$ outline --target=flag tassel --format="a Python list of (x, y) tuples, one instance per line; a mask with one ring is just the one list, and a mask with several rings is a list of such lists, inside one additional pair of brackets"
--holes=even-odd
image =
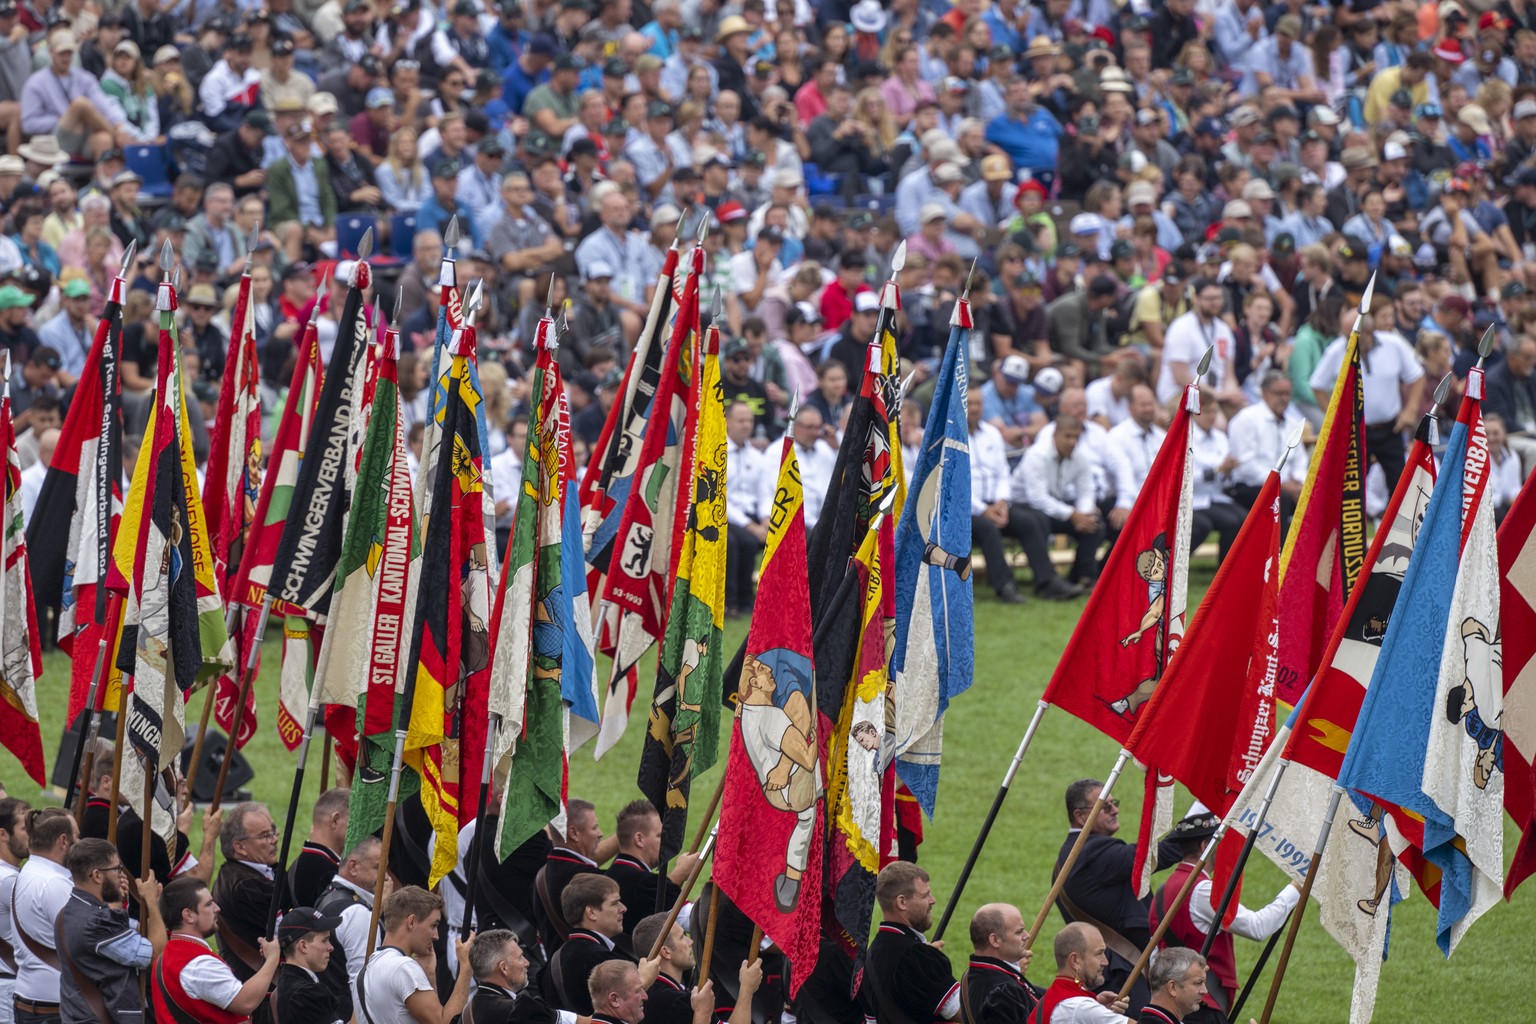
[[(95, 757), (95, 740), (99, 734), (100, 721), (98, 703), (104, 695), (102, 680), (105, 671), (111, 636), (113, 629), (104, 630), (98, 644), (98, 653), (89, 688), (85, 708), (86, 717), (79, 734), (71, 768), (71, 776), (65, 791), (65, 808), (74, 810), (78, 826), (83, 820), (84, 807), (87, 801), (86, 789), (90, 785)], [(109, 599), (106, 622), (113, 623), (117, 621), (121, 604), (121, 595), (113, 591)], [(80, 792), (76, 798), (77, 784)]]
[[(471, 933), (475, 901), (477, 894), (480, 865), (484, 862), (490, 830), (484, 827), (487, 812), (491, 782), (493, 758), (488, 754), (482, 759), (480, 783), (475, 820), (477, 825), (471, 848), (466, 858), (465, 866), (466, 882), (465, 905), (461, 928), (461, 938), (467, 941)], [(487, 752), (495, 750), (502, 716), (491, 711), (487, 718), (486, 746)]]
[[(1174, 899), (1163, 911), (1157, 927), (1139, 957), (1118, 995), (1119, 999), (1128, 999), (1131, 990), (1149, 963), (1152, 954), (1159, 946), (1180, 907), (1187, 901), (1197, 880), (1212, 858), (1226, 830), (1224, 821), (1209, 839), (1194, 869), (1189, 872)], [(1213, 927), (1210, 934), (1215, 934), (1217, 929)]]
[(1122, 748), (1113, 767), (1100, 790), (1099, 795), (1091, 809), (1074, 844), (1057, 873), (1050, 890), (1028, 932), (1025, 945), (1026, 950), (1030, 949), (1054, 904), (1059, 897), (1066, 881), (1091, 832), (1098, 817), (1110, 796), (1115, 784), (1131, 756), (1129, 751)]
[[(699, 851), (700, 856), (692, 871), (685, 880), (680, 893), (673, 905), (653, 947), (647, 959), (653, 959), (658, 956), (663, 945), (700, 876), (705, 862), (709, 860), (717, 836), (718, 822), (710, 830), (707, 840)], [(701, 971), (698, 977), (706, 977)]]
[(365, 959), (374, 952), (388, 871), (389, 855), (393, 837), (400, 778), (402, 769), (406, 730), (400, 727), (395, 733), (395, 741), (382, 835), (379, 866), (375, 882), (372, 907), (367, 935)]
[[(1215, 940), (1223, 928), (1224, 916), (1234, 897), (1239, 882), (1285, 773), (1290, 761), (1282, 757), (1277, 764), (1256, 814), (1256, 820), (1249, 828), (1237, 860), (1230, 876), (1226, 881), (1219, 901), (1215, 908), (1215, 916), (1212, 927), (1208, 931), (1200, 951), (1202, 956), (1208, 956)], [(1228, 823), (1224, 821), (1221, 826), (1224, 830)]]
[[(318, 684), (313, 686), (305, 717), (304, 729), (297, 755), (297, 764), (291, 788), (284, 822), (280, 837), (280, 847), (277, 868), (279, 877), (283, 877), (288, 869), (288, 858), (307, 766), (307, 757), (319, 711), (321, 688)], [(276, 941), (276, 926), (283, 890), (283, 885), (276, 885), (269, 904), (264, 931), (272, 940)], [(244, 698), (237, 707), (236, 714), (240, 714)], [(238, 730), (238, 718), (235, 725)]]
[(210, 813), (219, 809), (227, 782), (229, 769), (233, 760), (235, 739), (239, 736), (244, 715), (244, 711), (250, 692), (261, 643), (273, 604), (273, 595), (268, 591), (263, 600), (253, 637), (240, 677), (240, 681), (231, 723), (230, 737), (221, 763), (209, 809)]
[(1343, 787), (1336, 784), (1332, 789), (1328, 806), (1300, 891), (1298, 904), (1290, 922), (1259, 1024), (1269, 1024), (1274, 1007), (1302, 920), (1309, 896), (1319, 869), (1321, 858), (1328, 839), (1337, 810), (1344, 792)]
[(1037, 708), (1011, 761), (972, 847), (943, 912), (933, 938), (935, 942), (941, 940), (984, 845), (995, 822), (1017, 772), (1049, 705), (1043, 699), (1037, 702)]

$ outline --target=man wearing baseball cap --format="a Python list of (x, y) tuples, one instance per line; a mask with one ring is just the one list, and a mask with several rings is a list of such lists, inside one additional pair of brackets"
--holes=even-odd
[(133, 142), (120, 105), (105, 94), (96, 78), (73, 65), (78, 46), (73, 32), (67, 26), (53, 29), (48, 38), (49, 74), (32, 74), (21, 93), (21, 132), (23, 136), (54, 135), (61, 149), (73, 156), (93, 156), (115, 145)]
[(334, 929), (340, 925), (341, 917), (326, 916), (313, 907), (296, 907), (283, 916), (277, 935), (282, 957), (276, 980), (275, 991), (270, 997), (275, 1021), (303, 1021), (318, 1024), (339, 1024), (345, 1017), (335, 995), (318, 977), (327, 967), (332, 950)]

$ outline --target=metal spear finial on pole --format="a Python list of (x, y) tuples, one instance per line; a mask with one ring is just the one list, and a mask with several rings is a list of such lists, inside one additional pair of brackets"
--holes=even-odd
[(171, 271), (175, 264), (174, 254), (170, 240), (168, 238), (162, 247), (159, 259), (159, 265), (163, 274), (163, 280), (168, 283), (171, 279)]

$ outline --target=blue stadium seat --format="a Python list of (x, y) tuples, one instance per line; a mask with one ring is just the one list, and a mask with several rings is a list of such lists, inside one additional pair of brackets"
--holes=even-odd
[(413, 241), (416, 230), (417, 218), (414, 212), (395, 213), (391, 218), (389, 254), (394, 257), (403, 259), (411, 257)]
[(896, 204), (896, 197), (893, 192), (883, 194), (863, 194), (856, 197), (853, 204), (856, 207), (877, 214), (887, 213), (893, 210)]
[(375, 226), (375, 218), (366, 214), (343, 214), (338, 216), (336, 223), (336, 232), (338, 256), (343, 259), (355, 258), (358, 254), (358, 246), (368, 228)]
[(132, 145), (125, 150), (125, 165), (127, 169), (136, 173), (144, 179), (140, 191), (141, 195), (158, 199), (168, 199), (173, 191), (170, 175), (167, 146), (162, 145)]

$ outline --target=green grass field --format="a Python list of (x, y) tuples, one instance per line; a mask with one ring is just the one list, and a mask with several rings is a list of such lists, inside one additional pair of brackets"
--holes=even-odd
[[(1033, 601), (1023, 608), (998, 605), (985, 586), (978, 588), (975, 684), (951, 709), (945, 731), (947, 744), (936, 820), (928, 824), (919, 860), (930, 871), (941, 911), (1006, 767), (1082, 608), (1082, 602), (1055, 604)], [(1375, 1021), (1391, 1024), (1436, 1016), (1488, 1024), (1529, 1021), (1536, 1017), (1520, 992), (1536, 971), (1536, 882), (1480, 919), (1449, 962), (1434, 945), (1434, 910), (1418, 892), (1395, 911), (1389, 960), (1384, 967)], [(1103, 777), (1115, 760), (1117, 744), (1063, 712), (1049, 710), (966, 890), (946, 941), (952, 960), (960, 963), (970, 950), (965, 930), (972, 910), (986, 901), (1013, 901), (1030, 921), (1048, 890), (1052, 863), (1065, 833), (1062, 793), (1067, 783), (1083, 776)], [(1274, 1017), (1275, 1022), (1318, 1024), (1347, 1021), (1354, 965), (1315, 923), (1315, 905), (1303, 926)], [(281, 817), (287, 799), (296, 757), (283, 748), (272, 725), (277, 701), (278, 642), (266, 643), (258, 687), (261, 727), (246, 752), (257, 772), (252, 791)], [(643, 726), (634, 721), (624, 742), (597, 764), (587, 747), (572, 760), (572, 793), (593, 800), (608, 829), (618, 808), (639, 794), (633, 782)], [(50, 768), (62, 726), (68, 669), (61, 655), (49, 654), (42, 689), (43, 730)], [(1129, 769), (1116, 790), (1122, 802), (1122, 835), (1134, 841), (1141, 801), (1142, 775)], [(1283, 876), (1262, 857), (1254, 857), (1244, 888), (1250, 904), (1267, 900), (1283, 883)], [(1053, 911), (1039, 942), (1032, 978), (1041, 983), (1051, 977), (1050, 941), (1061, 920)], [(301, 808), (295, 848), (302, 840), (318, 782), (318, 746)], [(1242, 977), (1257, 958), (1260, 945), (1239, 940), (1238, 957)], [(1191, 606), (1210, 581), (1208, 565), (1192, 572)], [(728, 622), (728, 651), (744, 638), (745, 622)], [(1257, 1017), (1269, 982), (1267, 974), (1245, 1012)], [(26, 796), (29, 787), (17, 786), (14, 768), (8, 776), (13, 794)], [(1515, 829), (1506, 827), (1506, 856), (1514, 851)], [(697, 788), (711, 787), (717, 779), (712, 771)], [(651, 684), (642, 680), (642, 702)], [(194, 722), (201, 704), (188, 711)], [(1179, 812), (1190, 802), (1181, 794)]]

